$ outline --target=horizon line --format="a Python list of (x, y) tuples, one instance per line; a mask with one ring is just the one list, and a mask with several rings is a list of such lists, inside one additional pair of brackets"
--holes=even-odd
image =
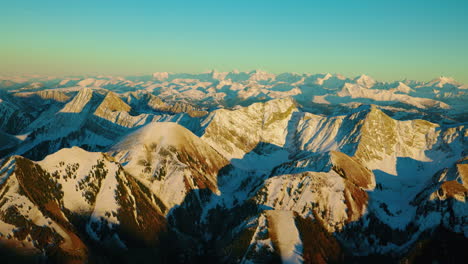
[(353, 80), (360, 77), (365, 76), (372, 78), (375, 82), (385, 83), (401, 81), (412, 81), (429, 82), (443, 78), (450, 79), (458, 83), (463, 84), (465, 83), (458, 81), (452, 76), (442, 74), (436, 77), (425, 80), (405, 77), (401, 78), (382, 80), (378, 78), (375, 78), (371, 75), (365, 73), (349, 75), (340, 73), (324, 72), (318, 72), (314, 73), (310, 72), (299, 72), (293, 71), (289, 72), (287, 71), (275, 72), (261, 69), (241, 70), (234, 69), (229, 71), (221, 71), (214, 69), (201, 71), (182, 71), (178, 72), (170, 71), (155, 71), (143, 73), (126, 74), (108, 73), (110, 74), (102, 73), (68, 73), (58, 74), (36, 73), (0, 73), (0, 78), (45, 78), (49, 77), (62, 78), (90, 78), (95, 77), (115, 78), (138, 77), (153, 76), (158, 73), (166, 73), (171, 75), (182, 74), (189, 74), (196, 75), (218, 73), (224, 74), (235, 73), (244, 73), (251, 74), (255, 72), (261, 72), (277, 76), (283, 74), (293, 74), (301, 76), (328, 75), (345, 77), (343, 78)]

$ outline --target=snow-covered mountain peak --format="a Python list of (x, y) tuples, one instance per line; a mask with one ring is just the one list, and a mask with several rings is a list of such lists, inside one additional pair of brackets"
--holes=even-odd
[(232, 111), (223, 109), (212, 112), (201, 125), (205, 127), (202, 138), (226, 158), (230, 160), (234, 158), (241, 158), (257, 146), (260, 142), (273, 144), (279, 146), (284, 146), (288, 132), (288, 125), (294, 113), (298, 111), (297, 104), (293, 98), (289, 97), (286, 98), (276, 99), (261, 103), (256, 103)]
[(315, 83), (319, 85), (324, 85), (324, 82), (328, 80), (334, 76), (329, 73), (327, 73), (322, 77), (318, 77)]
[(428, 86), (432, 86), (440, 88), (442, 88), (447, 84), (455, 86), (461, 85), (453, 78), (449, 77), (442, 76), (433, 80), (428, 83)]
[(374, 83), (368, 75), (352, 79), (330, 74), (299, 74), (283, 73), (271, 78), (265, 72), (257, 71), (220, 73), (213, 71), (202, 73), (173, 73), (117, 78), (110, 76), (59, 78), (34, 77), (0, 83), (0, 253), (5, 246), (37, 252), (41, 262), (84, 262), (122, 260), (131, 262), (148, 252), (153, 262), (189, 262), (201, 259), (217, 263), (268, 263), (280, 260), (299, 262), (366, 262), (369, 255), (395, 262), (407, 262), (442, 246), (439, 261), (460, 251), (454, 244), (464, 245), (468, 236), (467, 218), (468, 182), (466, 92), (449, 79), (438, 79), (433, 85), (417, 81)]
[(79, 90), (79, 91), (73, 98), (72, 100), (65, 105), (61, 111), (61, 112), (68, 113), (77, 113), (81, 112), (90, 101), (93, 96), (93, 91), (89, 88), (83, 88)]
[(64, 148), (52, 154), (47, 156), (47, 157), (38, 163), (46, 167), (50, 166), (54, 166), (62, 162), (69, 163), (76, 162), (82, 164), (86, 163), (93, 162), (103, 157), (103, 154), (99, 152), (89, 152), (79, 147), (74, 146), (70, 148)]
[(359, 85), (366, 88), (370, 88), (374, 86), (376, 83), (376, 81), (372, 78), (371, 77), (364, 74), (361, 75), (355, 79), (355, 82)]
[(229, 73), (230, 72), (219, 72), (215, 70), (212, 70), (211, 73), (212, 78), (216, 80), (223, 81), (225, 78)]
[(99, 106), (96, 111), (96, 112), (117, 111), (122, 111), (127, 112), (131, 110), (131, 107), (124, 102), (118, 95), (113, 92), (108, 92)]
[(265, 71), (259, 70), (255, 70), (251, 72), (250, 71), (250, 76), (249, 80), (252, 81), (259, 81), (274, 80), (276, 76), (275, 74), (272, 74)]
[(167, 72), (157, 72), (152, 74), (153, 78), (160, 81), (163, 81), (169, 78), (169, 73)]
[(346, 97), (357, 98), (370, 99), (375, 101), (386, 102), (390, 101), (403, 103), (409, 105), (419, 108), (424, 109), (431, 108), (435, 106), (445, 109), (449, 109), (451, 107), (449, 105), (443, 102), (438, 100), (419, 97), (415, 97), (405, 93), (401, 93), (401, 91), (408, 91), (407, 87), (399, 85), (400, 90), (394, 89), (385, 90), (379, 89), (369, 89), (368, 87), (364, 87), (358, 84), (345, 83), (343, 87), (337, 94), (340, 97)]
[(325, 80), (327, 80), (331, 78), (332, 77), (334, 76), (330, 73), (326, 73), (324, 77), (322, 78)]
[(170, 122), (154, 122), (148, 124), (129, 135), (125, 137), (123, 141), (119, 142), (113, 149), (115, 150), (124, 149), (128, 149), (141, 144), (145, 145), (149, 145), (154, 143), (159, 145), (170, 146), (185, 146), (193, 143), (197, 138), (193, 133), (184, 127), (176, 123)]
[(127, 171), (142, 181), (155, 193), (164, 204), (170, 208), (181, 203), (187, 194), (193, 190), (206, 188), (215, 193), (219, 193), (217, 185), (217, 175), (220, 169), (227, 165), (228, 161), (205, 142), (190, 131), (176, 123), (166, 122), (159, 122), (149, 124), (127, 136), (110, 149), (109, 153), (122, 163)]
[(414, 92), (414, 90), (409, 87), (409, 86), (402, 82), (398, 82), (398, 85), (394, 88), (391, 90), (398, 92), (409, 94), (410, 92)]
[(88, 78), (84, 79), (78, 82), (77, 85), (82, 87), (86, 87), (90, 86), (96, 82), (96, 79), (92, 78)]

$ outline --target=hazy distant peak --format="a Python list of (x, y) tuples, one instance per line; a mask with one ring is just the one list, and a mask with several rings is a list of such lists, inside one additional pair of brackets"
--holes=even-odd
[(152, 74), (153, 78), (161, 81), (167, 79), (168, 79), (169, 75), (169, 73), (167, 72), (157, 72)]
[(461, 85), (454, 79), (455, 78), (442, 76), (440, 77), (435, 79), (429, 82), (428, 85), (431, 86), (442, 88), (447, 84), (450, 85), (457, 86)]
[(361, 86), (363, 87), (370, 88), (376, 84), (376, 81), (368, 75), (363, 74), (361, 75), (355, 79), (355, 82)]

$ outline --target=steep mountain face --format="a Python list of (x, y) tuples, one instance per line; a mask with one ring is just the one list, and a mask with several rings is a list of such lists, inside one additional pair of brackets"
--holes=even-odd
[(227, 160), (201, 139), (185, 128), (175, 123), (167, 123), (163, 122), (149, 124), (129, 135), (111, 148), (112, 155), (123, 164), (126, 170), (144, 183), (152, 193), (156, 195), (166, 208), (171, 208), (182, 203), (187, 194), (196, 189), (206, 189), (218, 194), (217, 175), (219, 170), (228, 164)]
[(367, 194), (351, 183), (345, 180), (335, 172), (305, 172), (301, 173), (277, 176), (266, 181), (264, 189), (259, 190), (258, 203), (263, 204), (276, 210), (284, 210), (298, 213), (303, 217), (309, 217), (316, 213), (316, 218), (324, 222), (326, 229), (331, 232), (338, 231), (348, 222), (357, 220), (365, 213), (367, 202)]
[[(468, 215), (465, 204), (468, 191), (468, 158), (464, 157), (454, 163), (451, 167), (442, 169), (434, 175), (425, 188), (416, 197), (412, 204), (420, 206), (418, 213), (418, 221), (422, 224), (429, 224), (433, 225), (438, 224), (449, 230), (467, 235), (468, 233), (468, 227), (466, 224), (466, 219)], [(435, 215), (439, 216), (434, 219)]]
[(164, 102), (158, 97), (148, 92), (143, 90), (138, 90), (140, 91), (130, 92), (125, 95), (127, 101), (132, 107), (140, 112), (144, 112), (167, 113), (175, 114), (182, 113), (186, 113), (192, 117), (198, 117), (203, 116), (207, 114), (207, 112), (199, 109), (187, 103), (183, 102), (176, 102), (172, 105)]
[(42, 159), (48, 154), (59, 150), (65, 147), (69, 147), (77, 145), (86, 149), (95, 151), (99, 150), (103, 150), (113, 144), (115, 139), (130, 133), (134, 129), (140, 127), (150, 122), (163, 121), (174, 121), (190, 123), (190, 117), (183, 114), (177, 115), (143, 113), (138, 114), (116, 94), (112, 92), (105, 92), (98, 90), (94, 90), (87, 88), (83, 88), (78, 90), (70, 101), (60, 108), (60, 105), (53, 105), (48, 109), (40, 113), (37, 118), (26, 127), (24, 131), (27, 136), (14, 153), (23, 155), (36, 160)]
[(356, 263), (377, 261), (419, 263), (463, 260), (468, 242), (467, 216), (468, 174), (468, 130), (466, 126), (466, 95), (464, 85), (445, 77), (429, 82), (405, 81), (384, 84), (364, 75), (354, 78), (328, 74), (270, 74), (262, 71), (221, 73), (213, 71), (201, 74), (182, 74), (162, 73), (139, 77), (104, 77), (56, 79), (12, 79), (10, 83), (2, 81), (0, 110), (0, 252), (16, 260), (25, 259), (38, 262), (79, 263), (154, 263)]
[(359, 85), (366, 88), (372, 88), (377, 82), (369, 76), (363, 74), (355, 79), (355, 82)]
[(314, 152), (324, 152), (332, 150), (337, 150), (356, 157), (371, 170), (380, 170), (393, 175), (397, 175), (397, 165), (398, 159), (407, 158), (423, 162), (429, 162), (435, 158), (449, 158), (452, 152), (458, 157), (466, 144), (465, 138), (467, 131), (465, 126), (442, 128), (439, 125), (422, 120), (415, 120), (399, 121), (391, 118), (375, 106), (357, 108), (352, 114), (329, 117), (316, 116), (307, 113), (299, 120), (294, 143), (296, 149)]
[(126, 237), (137, 236), (145, 239), (140, 242), (152, 243), (157, 242), (157, 235), (164, 227), (165, 221), (162, 215), (162, 209), (153, 205), (140, 188), (136, 180), (125, 172), (121, 165), (111, 157), (101, 153), (90, 153), (78, 148), (64, 149), (38, 163), (57, 178), (58, 186), (62, 187), (63, 208), (72, 215), (81, 217), (88, 216), (89, 220), (86, 226), (86, 231), (92, 238), (101, 242), (118, 243), (125, 249), (125, 243), (119, 240)]
[(12, 135), (8, 134), (4, 132), (0, 131), (0, 156), (3, 156), (11, 152), (12, 151), (19, 145), (20, 141), (20, 140)]
[(251, 151), (260, 143), (268, 143), (280, 146), (284, 146), (288, 132), (288, 125), (294, 113), (298, 111), (295, 101), (290, 98), (274, 100), (264, 103), (257, 103), (247, 107), (232, 111), (224, 110), (218, 110), (211, 113), (202, 123), (204, 130), (202, 133), (202, 138), (228, 159), (237, 159), (241, 158), (247, 153)]
[(0, 90), (0, 129), (5, 132), (15, 134), (20, 133), (27, 125), (31, 120), (31, 116), (26, 113), (21, 107), (21, 106), (14, 102), (10, 96), (3, 94)]
[(42, 103), (55, 102), (59, 102), (63, 103), (68, 101), (71, 98), (67, 94), (58, 90), (39, 90), (41, 91), (33, 92), (19, 92), (14, 94), (15, 97), (17, 97), (25, 99), (35, 103), (36, 104), (41, 104), (40, 100), (44, 102)]
[(102, 99), (102, 95), (95, 93), (89, 89), (82, 89), (66, 104), (61, 108), (57, 107), (53, 107), (41, 113), (25, 130), (27, 136), (15, 153), (38, 160), (43, 158), (48, 154), (56, 151), (64, 147), (69, 147), (78, 144), (74, 142), (80, 142), (80, 146), (93, 146), (97, 144), (106, 144), (105, 138), (115, 136), (118, 131), (118, 127), (113, 130), (99, 130), (99, 122), (92, 122), (89, 129), (85, 129), (87, 123), (91, 121), (92, 114), (95, 110), (98, 104)]
[(2, 167), (1, 204), (1, 219), (4, 223), (2, 235), (8, 239), (15, 238), (27, 250), (38, 252), (47, 252), (53, 259), (69, 262), (85, 262), (91, 249), (83, 242), (93, 245), (93, 241), (105, 248), (126, 248), (134, 246), (154, 245), (158, 243), (159, 237), (166, 228), (166, 224), (161, 208), (155, 206), (147, 195), (141, 190), (137, 181), (126, 173), (121, 166), (110, 157), (101, 153), (90, 153), (78, 148), (62, 150), (37, 163), (18, 156), (5, 160)]

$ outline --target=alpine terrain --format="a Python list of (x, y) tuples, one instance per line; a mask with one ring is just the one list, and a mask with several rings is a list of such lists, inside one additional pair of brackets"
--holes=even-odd
[(45, 77), (41, 76), (0, 77), (0, 263), (438, 263), (463, 263), (468, 257), (468, 86), (445, 76), (427, 82), (412, 80), (381, 82), (365, 75), (350, 78), (335, 74), (273, 74), (258, 70), (249, 72), (211, 72), (192, 74), (159, 72), (151, 75), (122, 77), (104, 76)]

